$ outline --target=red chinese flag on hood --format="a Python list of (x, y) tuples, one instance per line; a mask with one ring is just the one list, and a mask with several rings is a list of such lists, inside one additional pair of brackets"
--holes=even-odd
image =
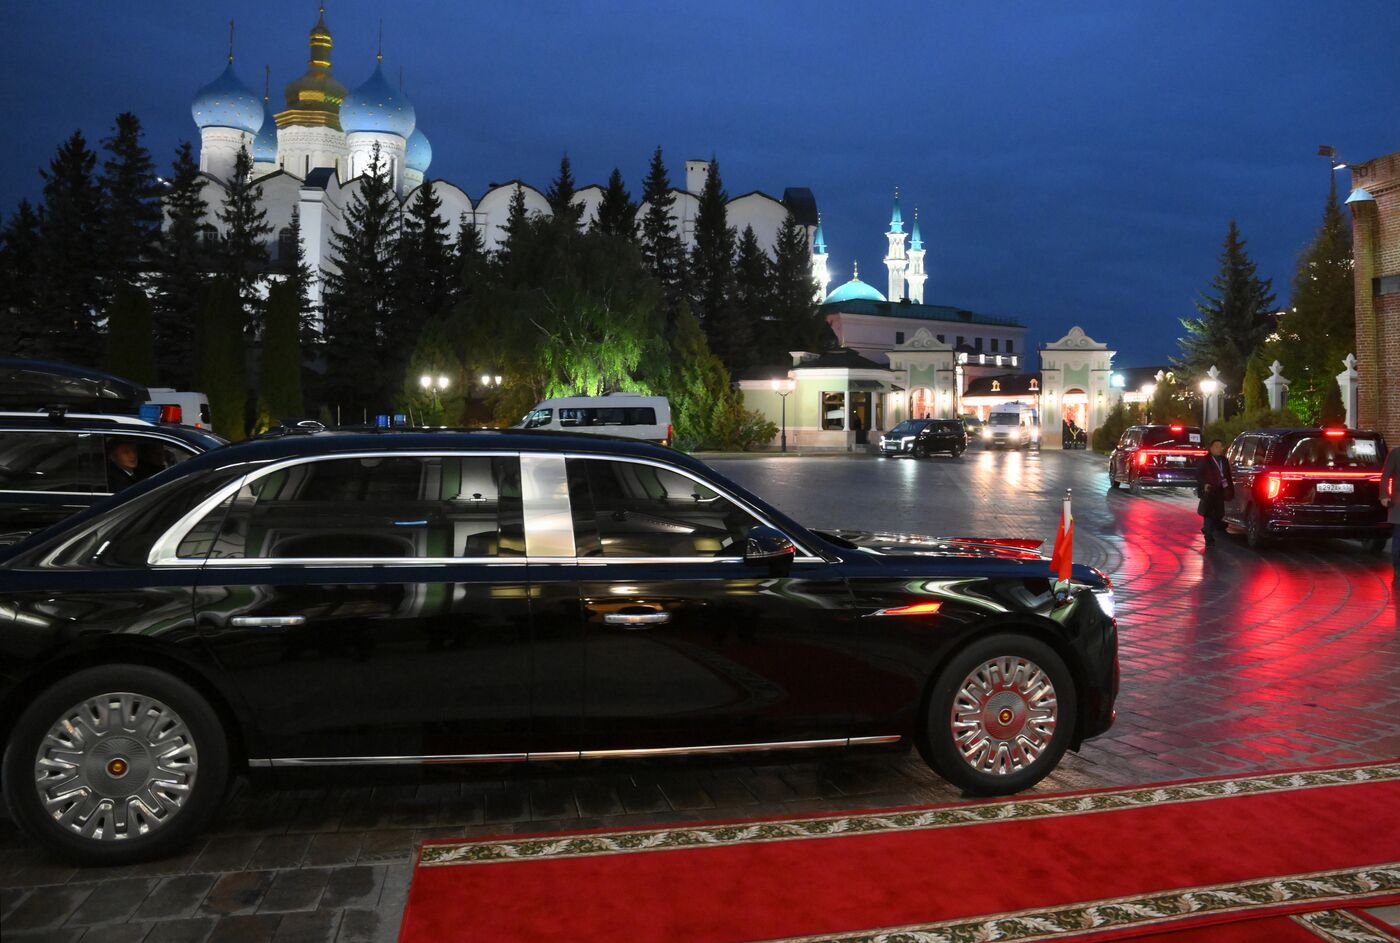
[(1051, 567), (1060, 581), (1069, 581), (1072, 575), (1073, 539), (1073, 522), (1070, 497), (1067, 493), (1063, 506), (1061, 519), (1058, 526), (1051, 559)]

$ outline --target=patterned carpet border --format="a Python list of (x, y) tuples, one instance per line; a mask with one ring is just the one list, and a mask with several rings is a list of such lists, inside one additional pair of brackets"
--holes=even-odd
[[(982, 943), (989, 940), (1004, 943), (1031, 943), (1124, 930), (1143, 930), (1170, 923), (1201, 918), (1237, 916), (1252, 911), (1276, 910), (1299, 905), (1320, 906), (1355, 903), (1358, 899), (1400, 892), (1400, 862), (1390, 864), (1285, 876), (1147, 894), (996, 915), (837, 934), (778, 938), (764, 943)], [(1387, 938), (1374, 935), (1357, 935), (1366, 924), (1352, 917), (1324, 923), (1315, 912), (1309, 914), (1316, 922), (1306, 924), (1312, 931), (1326, 930), (1342, 943), (1370, 943)]]
[(1292, 915), (1291, 919), (1309, 930), (1327, 943), (1398, 943), (1400, 937), (1346, 910), (1325, 910)]
[(739, 844), (788, 841), (952, 827), (1006, 821), (1024, 821), (1272, 793), (1400, 780), (1400, 762), (1322, 770), (1265, 774), (1050, 797), (1027, 798), (920, 809), (719, 824), (634, 829), (565, 835), (517, 836), (478, 840), (434, 842), (423, 845), (418, 864), (423, 867), (582, 857)]

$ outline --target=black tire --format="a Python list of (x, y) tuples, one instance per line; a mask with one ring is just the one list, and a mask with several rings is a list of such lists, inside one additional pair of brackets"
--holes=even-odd
[(1248, 547), (1257, 551), (1261, 551), (1267, 548), (1271, 541), (1262, 515), (1256, 505), (1250, 505), (1245, 514), (1244, 521), (1245, 540)]
[(952, 458), (960, 458), (966, 449), (962, 447), (957, 447), (952, 450), (950, 454)]
[[(3, 761), (4, 796), (16, 824), (34, 840), (54, 852), (81, 864), (112, 866), (152, 859), (174, 852), (203, 830), (215, 813), (225, 793), (229, 772), (227, 737), (217, 713), (193, 687), (165, 672), (141, 665), (119, 664), (82, 669), (54, 684), (37, 696), (20, 716), (7, 743)], [(162, 734), (167, 743), (191, 743), (195, 762), (192, 773), (184, 761), (181, 776), (193, 778), (182, 804), (142, 835), (109, 841), (87, 837), (59, 823), (45, 807), (35, 776), (36, 759), (50, 729), (76, 707), (92, 699), (119, 692), (164, 705), (184, 727), (183, 733)], [(130, 761), (118, 777), (146, 768), (139, 728), (134, 725), (95, 737), (85, 755), (96, 758), (88, 774), (120, 799), (122, 782), (112, 776), (112, 769), (121, 757), (113, 752), (112, 743), (129, 744)], [(144, 782), (134, 777), (130, 785), (138, 792), (144, 791)]]
[(1142, 493), (1142, 489), (1137, 479), (1130, 474), (1128, 484), (1129, 492), (1136, 497)]
[(1387, 542), (1390, 538), (1382, 536), (1366, 538), (1362, 540), (1362, 547), (1364, 552), (1377, 554), (1381, 553), (1385, 550)]
[(1110, 465), (1109, 474), (1109, 484), (1110, 490), (1116, 490), (1120, 488), (1120, 483), (1117, 479), (1112, 470)]
[[(974, 640), (948, 663), (934, 681), (930, 691), (919, 746), (926, 762), (946, 780), (973, 795), (994, 796), (1015, 793), (1034, 786), (1057, 766), (1074, 735), (1077, 718), (1077, 693), (1071, 676), (1063, 661), (1049, 645), (1032, 637), (1011, 633), (1001, 633)], [(963, 757), (951, 728), (955, 701), (959, 690), (975, 669), (1001, 656), (1021, 658), (1040, 668), (1050, 680), (1057, 709), (1053, 732), (1041, 752), (1025, 767), (1016, 771), (989, 772), (977, 769)], [(1025, 709), (1023, 700), (1017, 709)]]

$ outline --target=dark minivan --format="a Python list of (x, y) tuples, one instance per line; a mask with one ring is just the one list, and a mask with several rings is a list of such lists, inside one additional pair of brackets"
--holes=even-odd
[(1274, 538), (1301, 535), (1360, 539), (1374, 552), (1383, 548), (1390, 532), (1380, 494), (1381, 473), (1387, 449), (1381, 434), (1342, 428), (1250, 429), (1235, 438), (1228, 450), (1235, 484), (1234, 497), (1226, 502), (1226, 521), (1244, 528), (1248, 544), (1257, 550)]

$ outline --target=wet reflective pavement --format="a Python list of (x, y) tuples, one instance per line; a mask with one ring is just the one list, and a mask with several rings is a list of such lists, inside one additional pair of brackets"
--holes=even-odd
[[(1085, 453), (972, 453), (959, 459), (779, 458), (716, 460), (713, 465), (805, 523), (929, 534), (1053, 538), (1065, 487), (1074, 489), (1075, 559), (1099, 567), (1115, 580), (1121, 636), (1122, 689), (1115, 729), (1067, 757), (1040, 792), (1393, 758), (1400, 755), (1400, 617), (1388, 555), (1366, 554), (1355, 542), (1327, 541), (1252, 552), (1236, 537), (1203, 549), (1194, 498), (1184, 492), (1110, 493), (1102, 459)], [(411, 852), (423, 838), (834, 811), (955, 800), (960, 797), (911, 754), (808, 757), (791, 762), (712, 758), (476, 769), (434, 782), (368, 781), (361, 775), (279, 790), (236, 787), (212, 832), (175, 859), (119, 869), (77, 869), (42, 854), (0, 820), (0, 914), (5, 938), (65, 940), (394, 940), (406, 892)]]

